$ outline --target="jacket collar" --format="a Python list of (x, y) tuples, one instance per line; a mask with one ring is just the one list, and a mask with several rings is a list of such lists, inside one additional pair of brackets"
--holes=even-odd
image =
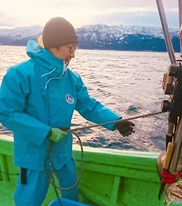
[(64, 75), (65, 72), (67, 67), (66, 66), (63, 59), (59, 59), (53, 55), (46, 49), (42, 47), (34, 40), (29, 40), (27, 44), (26, 51), (27, 55), (32, 59), (39, 64), (40, 64), (47, 69), (46, 73), (52, 73), (53, 70), (55, 75), (56, 72), (57, 74), (58, 75)]

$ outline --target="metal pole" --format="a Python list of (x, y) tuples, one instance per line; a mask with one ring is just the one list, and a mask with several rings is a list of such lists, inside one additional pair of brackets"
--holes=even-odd
[(180, 45), (180, 49), (182, 55), (182, 0), (178, 0), (179, 15), (179, 31)]
[[(169, 170), (171, 173), (175, 173), (177, 168), (179, 157), (181, 152), (182, 142), (182, 115), (180, 118), (180, 121), (176, 129), (176, 134), (174, 140), (174, 149), (173, 154), (172, 156), (170, 165)], [(182, 25), (182, 0), (178, 0), (179, 14), (179, 31)], [(180, 49), (182, 53), (182, 31), (180, 31)]]
[(176, 63), (176, 59), (174, 53), (174, 51), (170, 36), (168, 28), (165, 14), (162, 2), (162, 0), (156, 0), (158, 8), (159, 14), (161, 21), (162, 26), (165, 39), (165, 41), (169, 57), (172, 64), (175, 64)]
[(182, 118), (181, 118), (178, 126), (176, 135), (174, 141), (174, 149), (170, 165), (169, 170), (171, 173), (175, 173), (176, 171), (179, 158), (181, 150), (182, 142)]
[[(174, 51), (170, 36), (168, 28), (164, 10), (162, 2), (162, 0), (156, 0), (158, 8), (159, 14), (161, 21), (162, 26), (164, 34), (166, 45), (171, 63), (174, 64), (176, 64), (176, 59), (174, 53)], [(169, 170), (171, 173), (175, 173), (176, 171), (180, 153), (182, 144), (182, 118), (180, 118), (180, 121), (177, 126), (174, 141), (174, 149), (172, 154), (171, 161), (169, 168)], [(180, 26), (182, 22), (182, 16), (181, 12), (182, 6), (182, 0), (178, 0), (179, 2), (179, 16)]]

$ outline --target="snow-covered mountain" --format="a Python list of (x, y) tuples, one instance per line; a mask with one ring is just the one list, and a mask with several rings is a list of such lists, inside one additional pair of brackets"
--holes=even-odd
[[(130, 26), (118, 25), (114, 26), (102, 25), (88, 25), (77, 29), (77, 33), (79, 38), (79, 43), (82, 48), (93, 49), (104, 49), (127, 50), (132, 50), (141, 51), (145, 50), (156, 51), (166, 51), (166, 47), (162, 28), (157, 27), (135, 26), (137, 25)], [(169, 29), (174, 48), (175, 51), (179, 51), (179, 34), (177, 29)]]
[[(141, 51), (145, 50), (156, 51), (166, 51), (166, 49), (163, 32), (160, 27), (156, 27), (136, 26), (137, 25), (129, 26), (119, 25), (111, 26), (100, 24), (95, 25), (88, 25), (75, 29), (78, 36), (79, 44), (79, 48), (86, 49), (95, 49), (118, 50), (124, 50)], [(19, 27), (12, 29), (0, 29), (0, 45), (19, 45), (26, 46), (28, 39), (36, 39), (42, 32), (43, 28), (37, 25), (36, 26), (24, 27)], [(169, 29), (175, 52), (179, 52), (179, 34), (177, 29)]]
[(19, 27), (12, 29), (0, 29), (0, 45), (13, 45), (24, 46), (26, 45), (28, 40), (31, 39), (36, 39), (42, 32), (43, 28), (41, 26), (37, 25), (34, 26), (20, 27)]

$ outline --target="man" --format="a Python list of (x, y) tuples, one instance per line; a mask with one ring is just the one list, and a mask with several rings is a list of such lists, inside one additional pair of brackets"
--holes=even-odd
[[(44, 162), (50, 142), (54, 142), (53, 164), (54, 168), (54, 172), (58, 179), (60, 186), (67, 189), (76, 183), (76, 173), (74, 161), (72, 157), (72, 134), (65, 131), (71, 127), (72, 114), (76, 109), (85, 119), (99, 124), (112, 121), (117, 123), (105, 125), (106, 129), (113, 130), (118, 129), (123, 136), (127, 136), (134, 132), (133, 128), (134, 124), (128, 121), (116, 121), (121, 117), (104, 106), (93, 98), (90, 97), (84, 84), (78, 74), (70, 70), (67, 66), (71, 59), (75, 57), (78, 41), (74, 28), (67, 20), (61, 17), (56, 17), (49, 20), (45, 25), (42, 36), (42, 44), (39, 37), (40, 46), (36, 41), (30, 40), (27, 45), (27, 54), (30, 58), (29, 60), (11, 67), (7, 72), (3, 79), (0, 94), (0, 122), (14, 133), (14, 159), (15, 165), (19, 166), (21, 170), (14, 196), (16, 206), (40, 206), (44, 200), (48, 190), (49, 182), (44, 172), (45, 168)], [(62, 197), (78, 201), (78, 188), (75, 187), (69, 190), (61, 190)]]

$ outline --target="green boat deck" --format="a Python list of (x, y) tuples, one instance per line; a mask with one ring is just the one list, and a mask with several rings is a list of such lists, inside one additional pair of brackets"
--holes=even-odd
[[(80, 201), (95, 206), (97, 205), (102, 206), (160, 206), (162, 205), (158, 198), (158, 194), (160, 186), (160, 181), (157, 172), (156, 160), (160, 153), (116, 150), (112, 149), (96, 148), (83, 147), (84, 151), (84, 171), (82, 179), (79, 185), (80, 197)], [(1, 206), (13, 206), (13, 195), (16, 183), (17, 175), (11, 175), (19, 172), (18, 168), (13, 165), (13, 143), (11, 138), (4, 137), (0, 136), (0, 194)], [(80, 149), (79, 145), (74, 145), (74, 149), (73, 154), (76, 161), (78, 172), (78, 177), (80, 176), (82, 161)], [(48, 194), (42, 206), (47, 206), (56, 196), (51, 185)]]

